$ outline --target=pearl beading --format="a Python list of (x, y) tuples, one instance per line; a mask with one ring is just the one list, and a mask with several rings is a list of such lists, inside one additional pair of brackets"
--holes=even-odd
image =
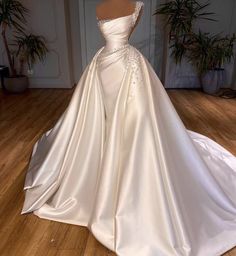
[(139, 15), (141, 9), (143, 5), (144, 7), (144, 3), (140, 1), (137, 1), (136, 3), (135, 10), (132, 16), (132, 25), (134, 26), (136, 22)]
[(105, 55), (109, 55), (117, 52), (124, 49), (129, 47), (131, 45), (128, 43), (126, 44), (125, 44), (121, 46), (114, 48), (113, 49), (109, 51), (105, 51), (105, 52), (101, 54)]
[[(131, 46), (131, 45), (127, 43), (127, 44), (120, 46), (122, 47), (115, 48), (110, 51), (101, 52), (98, 57), (96, 61), (96, 66), (99, 67), (100, 63), (100, 58), (103, 58), (110, 55), (122, 50), (126, 49), (125, 53), (124, 51), (125, 59), (127, 59), (128, 53)], [(103, 49), (105, 48), (104, 46)], [(127, 61), (126, 62), (127, 64)]]
[[(130, 74), (131, 76), (128, 94), (127, 100), (127, 104), (129, 104), (134, 97), (134, 96), (143, 86), (144, 81), (143, 80), (143, 72), (141, 68), (141, 54), (132, 45), (128, 44), (122, 47), (122, 48), (126, 48), (125, 46), (127, 46), (127, 48), (124, 54), (125, 58), (125, 64), (126, 62), (125, 68), (125, 72), (124, 76), (126, 77)], [(96, 65), (98, 68), (100, 64), (99, 55), (100, 55), (104, 57), (104, 53), (100, 52), (97, 57), (96, 61)], [(90, 64), (89, 69), (90, 72), (92, 68)]]
[(143, 76), (141, 66), (141, 56), (139, 52), (134, 48), (133, 49), (128, 55), (127, 64), (126, 68), (131, 70), (131, 76), (129, 92), (127, 102), (128, 103), (133, 99), (135, 94), (140, 90), (137, 89), (141, 89), (143, 86)]
[(97, 17), (98, 23), (98, 24), (102, 24), (110, 21), (113, 19), (105, 19), (99, 20)]

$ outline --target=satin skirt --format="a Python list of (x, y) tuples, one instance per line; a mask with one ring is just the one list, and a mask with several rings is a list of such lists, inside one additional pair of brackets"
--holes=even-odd
[(41, 218), (67, 223), (86, 226), (102, 244), (120, 256), (219, 256), (236, 245), (236, 157), (214, 141), (207, 137), (185, 128), (160, 81), (146, 58), (133, 46), (129, 45), (118, 51), (110, 53), (101, 48), (96, 54), (84, 72), (75, 90), (70, 103), (53, 128), (44, 133), (34, 145), (24, 185), (25, 199), (21, 214), (32, 212)]

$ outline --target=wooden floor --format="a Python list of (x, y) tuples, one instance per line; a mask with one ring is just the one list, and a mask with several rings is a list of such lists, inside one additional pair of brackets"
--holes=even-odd
[[(22, 95), (4, 95), (0, 91), (0, 256), (101, 256), (114, 255), (96, 241), (86, 228), (83, 227), (45, 220), (39, 218), (33, 214), (20, 215), (24, 197), (23, 188), (24, 180), (27, 166), (33, 145), (43, 132), (45, 132), (53, 126), (68, 104), (74, 90), (32, 89)], [(227, 100), (205, 95), (198, 91), (182, 90), (172, 90), (168, 92), (176, 108), (187, 128), (201, 133), (208, 136), (216, 141), (236, 155), (236, 100)], [(227, 253), (226, 256), (236, 256), (236, 248)]]

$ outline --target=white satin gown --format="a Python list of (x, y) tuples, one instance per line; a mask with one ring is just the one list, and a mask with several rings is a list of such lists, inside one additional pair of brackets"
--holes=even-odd
[(145, 57), (135, 48), (128, 43), (130, 32), (135, 25), (143, 3), (137, 0), (134, 14), (114, 19), (99, 21), (98, 25), (106, 41), (106, 45), (99, 50), (85, 70), (74, 92), (70, 103), (53, 128), (49, 130), (35, 143), (25, 180), (25, 200), (21, 214), (32, 212), (41, 218), (88, 227), (95, 237), (105, 246), (120, 256), (219, 256), (236, 245), (236, 157), (211, 139), (195, 132), (187, 130), (180, 119), (158, 77)]

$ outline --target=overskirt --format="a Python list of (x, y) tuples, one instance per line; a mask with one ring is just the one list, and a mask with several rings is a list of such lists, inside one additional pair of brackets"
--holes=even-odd
[(236, 157), (214, 141), (203, 135), (186, 129), (178, 115), (159, 79), (147, 59), (134, 46), (128, 46), (111, 53), (99, 50), (85, 70), (73, 93), (70, 103), (53, 128), (44, 133), (34, 145), (25, 181), (25, 200), (21, 214), (31, 212), (42, 218), (78, 225), (86, 226), (101, 243), (120, 256), (213, 256), (220, 255), (236, 245)]

